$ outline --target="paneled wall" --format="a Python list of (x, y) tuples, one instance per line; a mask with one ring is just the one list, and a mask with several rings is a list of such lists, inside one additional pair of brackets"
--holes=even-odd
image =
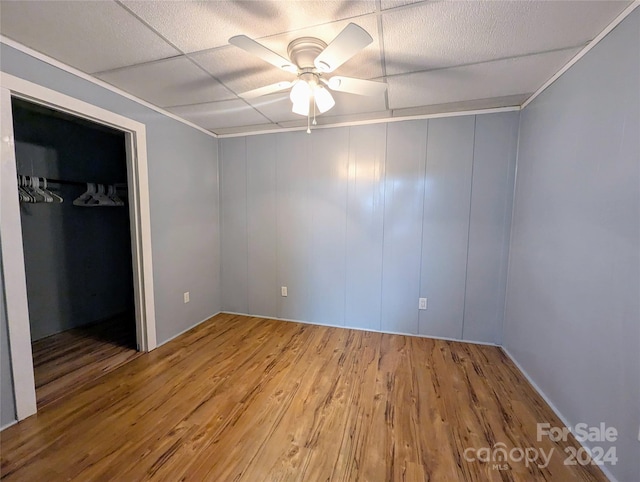
[(504, 345), (564, 417), (569, 427), (584, 422), (590, 427), (599, 427), (601, 423), (618, 430), (616, 441), (585, 441), (587, 445), (617, 450), (618, 462), (603, 465), (619, 482), (638, 481), (640, 474), (640, 444), (638, 440), (640, 421), (640, 27), (640, 9), (636, 9), (606, 37), (522, 111), (514, 218), (504, 336)]
[[(222, 139), (220, 143), (221, 177), (222, 283), (222, 310), (322, 324), (497, 343), (501, 341), (506, 265), (518, 123), (518, 112), (503, 113), (315, 130), (310, 134), (294, 132)], [(418, 297), (428, 297), (428, 310), (418, 311)], [(288, 297), (281, 297), (281, 286), (288, 287)]]
[[(14, 394), (13, 393), (13, 385), (8, 338), (8, 329), (4, 291), (4, 281), (0, 275), (0, 429), (13, 422), (16, 418)], [(2, 266), (2, 262), (0, 258), (0, 269)]]

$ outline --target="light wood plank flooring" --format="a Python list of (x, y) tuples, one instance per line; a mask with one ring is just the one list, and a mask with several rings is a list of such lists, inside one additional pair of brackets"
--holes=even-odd
[(136, 348), (135, 320), (133, 313), (125, 313), (101, 322), (73, 329), (35, 341), (32, 345), (37, 405), (39, 410), (76, 390), (80, 390), (87, 384), (119, 367), (140, 355)]
[[(1, 433), (1, 471), (6, 480), (85, 480), (302, 481), (456, 481), (513, 480), (596, 481), (607, 480), (595, 466), (565, 466), (563, 450), (569, 443), (536, 442), (536, 421), (562, 424), (499, 348), (412, 337), (358, 331), (222, 314), (150, 353), (141, 356), (65, 398), (51, 404), (32, 417)], [(511, 461), (503, 471), (490, 464), (463, 458), (466, 447), (490, 447), (503, 442), (508, 450), (514, 447), (555, 449), (547, 468)]]

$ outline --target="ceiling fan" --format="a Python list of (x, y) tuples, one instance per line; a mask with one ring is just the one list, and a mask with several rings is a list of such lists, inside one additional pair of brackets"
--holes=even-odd
[(386, 83), (341, 76), (326, 77), (374, 40), (364, 29), (353, 23), (349, 23), (328, 45), (322, 40), (312, 37), (301, 37), (290, 42), (287, 49), (288, 60), (245, 35), (235, 36), (229, 39), (229, 43), (246, 51), (283, 70), (297, 75), (297, 79), (292, 82), (284, 81), (262, 87), (239, 94), (240, 98), (249, 99), (285, 90), (291, 89), (292, 112), (310, 118), (310, 107), (314, 105), (314, 125), (315, 123), (315, 107), (322, 113), (326, 112), (336, 104), (329, 90), (367, 96), (375, 96), (383, 93), (387, 87)]

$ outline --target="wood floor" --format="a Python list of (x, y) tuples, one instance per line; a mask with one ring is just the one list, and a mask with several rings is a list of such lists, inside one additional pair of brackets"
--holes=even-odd
[[(136, 359), (1, 433), (1, 468), (3, 479), (24, 481), (85, 480), (302, 481), (454, 481), (515, 480), (594, 481), (607, 480), (595, 466), (564, 466), (566, 443), (536, 442), (536, 422), (562, 424), (499, 348), (428, 339), (324, 327), (223, 314), (216, 317), (167, 344)], [(511, 460), (498, 468), (494, 463), (465, 460), (465, 449), (491, 447), (500, 442), (507, 448), (555, 449), (547, 468)]]
[(85, 385), (119, 367), (140, 355), (136, 348), (135, 318), (133, 313), (125, 313), (101, 322), (70, 330), (35, 341), (32, 345), (37, 405), (39, 410), (76, 390), (82, 390)]

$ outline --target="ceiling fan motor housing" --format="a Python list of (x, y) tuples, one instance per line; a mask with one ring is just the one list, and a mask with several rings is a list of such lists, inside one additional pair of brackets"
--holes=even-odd
[(290, 42), (287, 49), (287, 52), (290, 59), (301, 70), (309, 69), (316, 71), (314, 60), (327, 46), (325, 42), (319, 39), (311, 37), (301, 37)]

